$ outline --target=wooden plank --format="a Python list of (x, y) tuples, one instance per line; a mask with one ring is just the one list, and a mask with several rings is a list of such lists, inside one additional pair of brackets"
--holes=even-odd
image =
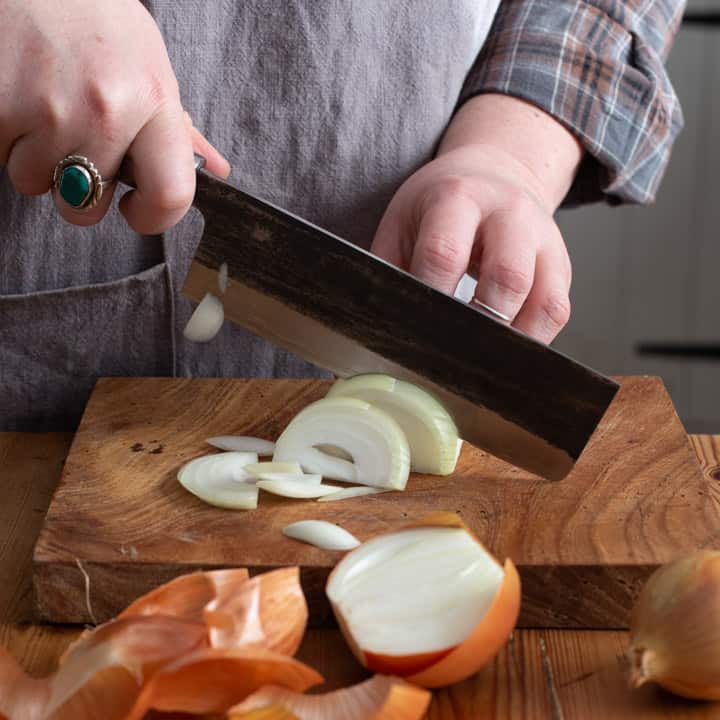
[[(521, 630), (488, 668), (464, 682), (435, 692), (427, 718), (431, 720), (489, 720), (551, 718), (594, 720), (637, 718), (641, 720), (710, 720), (717, 715), (718, 704), (685, 702), (653, 688), (629, 691), (623, 679), (623, 658), (627, 643), (627, 633), (611, 631), (543, 631)], [(6, 507), (13, 510), (14, 522), (0, 522), (0, 547), (32, 545), (37, 529), (34, 509), (48, 506), (52, 486), (57, 479), (70, 435), (27, 435), (0, 433), (0, 458), (7, 459), (12, 453), (15, 472), (34, 477), (43, 475), (45, 466), (57, 468), (55, 478), (39, 484), (40, 489), (31, 504), (28, 493), (16, 494)], [(27, 671), (40, 677), (54, 669), (60, 654), (80, 630), (10, 625), (13, 604), (6, 601), (17, 591), (4, 585), (0, 589), (0, 642), (9, 647)], [(316, 629), (306, 633), (299, 657), (324, 673), (328, 681), (327, 689), (345, 686), (360, 680), (366, 675), (352, 657), (337, 631)], [(720, 480), (720, 438), (706, 436), (690, 438), (708, 479)], [(23, 577), (29, 574), (28, 557), (5, 553), (0, 559), (0, 569), (6, 577)]]
[[(201, 567), (244, 566), (255, 572), (283, 565), (300, 565), (314, 625), (332, 623), (323, 589), (326, 576), (340, 556), (287, 539), (280, 532), (286, 524), (308, 517), (338, 522), (363, 540), (436, 509), (456, 510), (498, 557), (513, 557), (525, 587), (521, 625), (540, 627), (623, 627), (639, 585), (653, 568), (685, 551), (718, 543), (720, 528), (718, 512), (670, 401), (658, 379), (626, 378), (617, 399), (572, 474), (562, 483), (542, 481), (467, 445), (453, 477), (413, 476), (405, 493), (389, 493), (329, 504), (262, 496), (259, 509), (245, 514), (208, 507), (177, 484), (176, 472), (186, 460), (209, 451), (203, 439), (217, 434), (238, 433), (275, 438), (297, 410), (326, 393), (326, 381), (139, 379), (115, 379), (99, 381), (82, 421), (34, 555), (34, 580), (40, 617), (54, 622), (84, 622), (111, 617), (138, 595), (173, 576)], [(90, 608), (86, 596), (86, 576), (90, 585)]]

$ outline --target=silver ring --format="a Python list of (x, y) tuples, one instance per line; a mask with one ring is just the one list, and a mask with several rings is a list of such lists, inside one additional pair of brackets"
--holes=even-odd
[(510, 323), (511, 318), (492, 307), (483, 303), (475, 298), (470, 301), (481, 310), (494, 317), (506, 323)]
[(85, 156), (75, 155), (68, 155), (56, 165), (53, 172), (52, 187), (67, 205), (76, 211), (84, 211), (95, 207), (102, 197), (105, 187), (112, 181), (103, 181), (100, 173), (93, 163)]

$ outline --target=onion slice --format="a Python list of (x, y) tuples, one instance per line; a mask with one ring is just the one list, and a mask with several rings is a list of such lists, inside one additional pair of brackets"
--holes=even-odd
[(356, 467), (353, 462), (325, 452), (320, 450), (319, 447), (308, 447), (301, 452), (298, 459), (303, 470), (308, 473), (316, 473), (326, 478), (340, 481), (353, 483), (357, 482), (357, 472)]
[(360, 496), (390, 492), (388, 489), (365, 486), (351, 486), (353, 487), (344, 488), (334, 493), (318, 498), (317, 502), (328, 502), (342, 500)]
[(292, 461), (278, 462), (274, 461), (256, 462), (245, 467), (245, 471), (255, 477), (257, 477), (262, 474), (271, 473), (285, 473), (302, 474), (303, 471), (298, 461)]
[(228, 273), (228, 266), (226, 262), (223, 262), (220, 266), (218, 272), (218, 288), (221, 294), (224, 294), (227, 290), (229, 282)]
[(437, 399), (420, 387), (384, 374), (367, 374), (336, 381), (326, 397), (352, 397), (369, 403), (389, 414), (401, 427), (408, 441), (411, 457), (411, 470), (420, 473), (447, 475), (454, 471), (461, 446), (457, 428), (451, 416)]
[(249, 452), (254, 453), (259, 456), (268, 456), (272, 455), (274, 451), (275, 443), (264, 439), (248, 436), (218, 436), (209, 438), (205, 441), (212, 446), (225, 451), (232, 451)]
[(428, 519), (424, 524), (373, 538), (343, 558), (330, 575), (326, 591), (342, 631), (357, 658), (370, 670), (405, 677), (408, 681), (427, 687), (439, 687), (459, 681), (474, 673), (493, 657), (509, 637), (519, 614), (520, 588), (517, 572), (509, 559), (503, 568), (454, 515), (445, 514)]
[(322, 480), (322, 476), (319, 474), (292, 473), (273, 472), (275, 473), (262, 473), (256, 476), (258, 480), (271, 481), (286, 481), (299, 482), (313, 484), (320, 484)]
[[(357, 685), (321, 695), (297, 694), (280, 687), (264, 687), (254, 693), (241, 703), (228, 710), (228, 720), (250, 720), (255, 717), (270, 720), (284, 720), (291, 717), (301, 720), (421, 720), (425, 715), (431, 700), (431, 693), (394, 677), (378, 675)], [(265, 708), (269, 709), (266, 715), (249, 714)]]
[(327, 521), (307, 520), (290, 524), (283, 529), (283, 535), (328, 550), (350, 550), (359, 546), (360, 542), (356, 537), (343, 528)]
[(270, 493), (284, 497), (300, 499), (309, 499), (316, 498), (336, 492), (338, 488), (334, 486), (295, 480), (258, 480), (256, 484), (258, 488)]
[(397, 422), (385, 412), (365, 402), (353, 398), (339, 397), (322, 399), (309, 405), (296, 416), (277, 440), (273, 460), (298, 459), (307, 472), (319, 472), (328, 478), (332, 475), (307, 466), (307, 450), (315, 450), (316, 457), (332, 458), (333, 462), (348, 465), (347, 461), (321, 453), (315, 446), (320, 445), (332, 445), (341, 448), (353, 457), (356, 474), (354, 481), (360, 484), (402, 490), (406, 485), (409, 473), (410, 450), (404, 434)]
[(221, 300), (214, 294), (207, 292), (191, 316), (183, 331), (184, 337), (188, 340), (201, 343), (208, 342), (215, 338), (221, 328), (224, 321), (224, 310)]
[(257, 507), (258, 490), (250, 481), (254, 478), (244, 470), (249, 464), (257, 461), (257, 455), (253, 453), (227, 452), (196, 458), (185, 465), (178, 472), (178, 481), (187, 490), (209, 504), (226, 509), (253, 509)]

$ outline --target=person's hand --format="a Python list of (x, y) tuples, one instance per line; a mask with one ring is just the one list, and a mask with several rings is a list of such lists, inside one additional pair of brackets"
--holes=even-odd
[[(548, 122), (556, 123), (521, 101), (498, 96), (480, 96), (459, 113), (445, 136), (437, 157), (410, 177), (396, 193), (379, 225), (371, 251), (440, 290), (452, 294), (466, 271), (478, 281), (473, 299), (508, 317), (513, 326), (548, 344), (566, 324), (570, 315), (571, 264), (560, 232), (552, 215), (567, 191), (581, 154), (571, 135), (566, 154), (558, 156), (567, 130), (550, 127), (550, 134), (558, 137), (542, 137)], [(524, 125), (524, 140), (504, 127), (507, 122), (512, 128), (514, 111), (519, 124)], [(543, 180), (529, 163), (539, 154), (547, 175)], [(543, 143), (555, 142), (551, 150), (543, 152)]]
[[(0, 17), (6, 31), (0, 47), (0, 165), (6, 165), (9, 178), (18, 193), (41, 195), (51, 188), (53, 170), (58, 162), (70, 154), (85, 156), (94, 163), (105, 181), (115, 179), (124, 156), (131, 157), (137, 188), (123, 196), (119, 206), (131, 226), (141, 234), (154, 234), (164, 231), (181, 219), (192, 202), (195, 186), (193, 149), (206, 157), (208, 170), (226, 177), (230, 166), (194, 127), (182, 107), (177, 83), (160, 33), (151, 16), (137, 0), (119, 0), (97, 3), (75, 0), (52, 2), (45, 0), (0, 0)], [(104, 186), (103, 197), (96, 207), (80, 213), (57, 197), (59, 213), (68, 221), (82, 226), (97, 223), (110, 205), (114, 184)]]

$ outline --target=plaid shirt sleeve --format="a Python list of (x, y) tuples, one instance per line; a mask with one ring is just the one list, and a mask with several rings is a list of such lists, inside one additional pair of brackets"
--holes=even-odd
[(614, 205), (623, 202), (648, 203), (653, 201), (669, 158), (672, 143), (683, 124), (681, 109), (663, 64), (681, 19), (685, 0), (502, 0), (487, 42), (465, 82), (460, 102), (480, 93), (495, 92), (515, 96), (535, 104), (557, 119), (579, 138), (587, 153), (565, 205), (604, 200)]

